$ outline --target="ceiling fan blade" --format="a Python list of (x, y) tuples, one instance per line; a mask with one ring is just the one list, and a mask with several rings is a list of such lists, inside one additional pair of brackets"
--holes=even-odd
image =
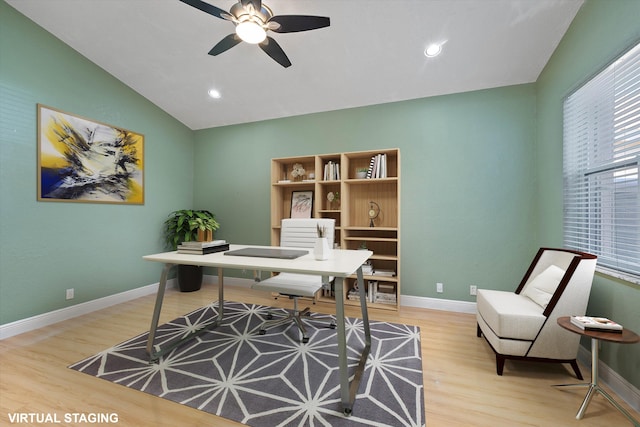
[(280, 15), (272, 17), (269, 21), (269, 24), (273, 22), (280, 24), (278, 28), (269, 27), (272, 31), (280, 33), (286, 33), (312, 30), (330, 26), (330, 18), (328, 17), (297, 15)]
[(285, 53), (278, 43), (271, 37), (267, 37), (259, 46), (264, 52), (281, 65), (286, 68), (292, 65), (290, 61)]
[(203, 1), (199, 0), (179, 0), (182, 2), (209, 14), (222, 19), (228, 19), (229, 13), (223, 10)]
[(238, 44), (242, 41), (234, 32), (225, 37), (212, 48), (208, 53), (209, 55), (216, 56), (228, 50)]

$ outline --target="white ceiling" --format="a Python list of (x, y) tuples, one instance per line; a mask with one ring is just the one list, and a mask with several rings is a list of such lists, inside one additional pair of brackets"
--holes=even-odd
[[(264, 0), (276, 15), (294, 14), (328, 16), (331, 20), (330, 27), (311, 31), (285, 34), (269, 33), (285, 51), (293, 65), (285, 69), (255, 46), (243, 43), (216, 57), (206, 54), (221, 39), (234, 31), (233, 23), (209, 15), (177, 0), (6, 0), (9, 4), (191, 129), (198, 129), (497, 87), (535, 82), (583, 2), (577, 0)], [(431, 42), (444, 42), (443, 53), (437, 58), (426, 58), (422, 51)], [(205, 0), (227, 11), (235, 2), (231, 0)], [(222, 99), (211, 99), (207, 93), (211, 87), (222, 93)]]

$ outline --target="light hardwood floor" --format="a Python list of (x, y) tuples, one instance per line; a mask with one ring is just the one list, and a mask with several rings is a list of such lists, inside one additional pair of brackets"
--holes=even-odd
[[(445, 426), (578, 426), (582, 427), (627, 426), (632, 424), (599, 395), (594, 397), (583, 420), (576, 420), (575, 415), (586, 391), (582, 388), (560, 391), (551, 385), (577, 381), (568, 368), (559, 365), (507, 362), (503, 377), (496, 376), (494, 355), (485, 340), (476, 337), (476, 323), (473, 315), (424, 309), (404, 308), (398, 313), (378, 310), (369, 311), (372, 319), (418, 325), (421, 329), (426, 425), (430, 427)], [(151, 295), (34, 331), (0, 341), (0, 426), (10, 426), (9, 413), (41, 413), (56, 414), (61, 421), (66, 413), (118, 413), (118, 426), (236, 426), (240, 424), (68, 369), (68, 365), (148, 330), (155, 296)], [(167, 321), (218, 299), (215, 285), (206, 285), (199, 292), (183, 293), (167, 290), (161, 321)], [(275, 301), (263, 293), (226, 286), (224, 299), (269, 305), (289, 304), (285, 298)], [(314, 311), (331, 313), (331, 305), (314, 305)], [(349, 306), (346, 315), (357, 316), (357, 311)], [(590, 368), (581, 366), (584, 376), (588, 378)], [(624, 407), (635, 415), (640, 416), (624, 403)]]

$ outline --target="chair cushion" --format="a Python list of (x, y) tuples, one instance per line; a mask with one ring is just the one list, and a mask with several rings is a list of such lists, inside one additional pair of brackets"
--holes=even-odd
[(543, 308), (546, 308), (549, 302), (565, 273), (564, 270), (554, 265), (550, 265), (550, 266), (528, 283), (522, 293), (522, 294), (530, 299)]
[(479, 289), (477, 293), (477, 313), (491, 329), (497, 337), (502, 338), (524, 340), (534, 340), (546, 319), (540, 306), (527, 297), (513, 292)]
[(322, 276), (291, 273), (281, 273), (277, 275), (253, 284), (252, 287), (254, 289), (280, 293), (286, 295), (290, 295), (308, 297), (312, 297), (323, 287)]

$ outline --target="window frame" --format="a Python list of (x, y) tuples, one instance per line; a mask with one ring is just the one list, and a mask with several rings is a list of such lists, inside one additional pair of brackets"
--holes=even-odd
[(640, 39), (612, 61), (571, 91), (562, 101), (563, 119), (563, 242), (566, 247), (598, 255), (597, 271), (635, 284), (640, 286)]

